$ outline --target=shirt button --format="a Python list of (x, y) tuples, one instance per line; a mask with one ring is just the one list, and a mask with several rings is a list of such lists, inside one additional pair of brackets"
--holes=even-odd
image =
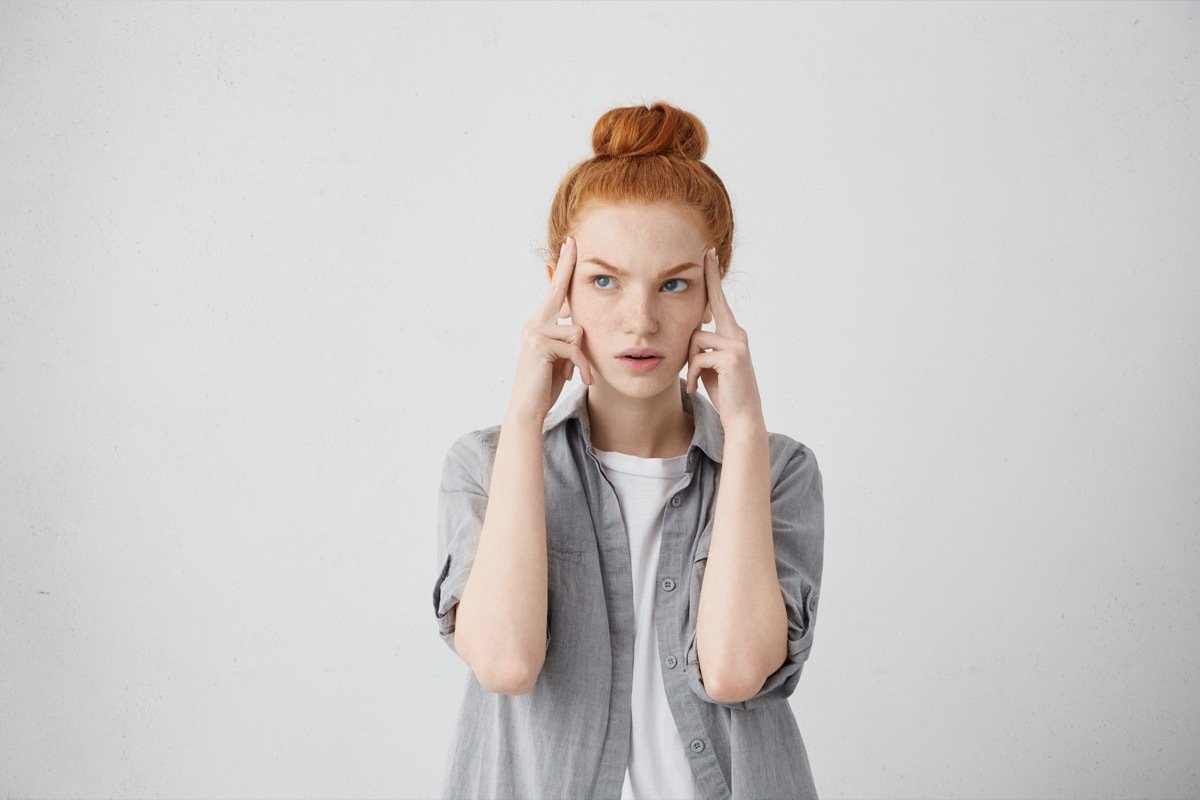
[(705, 748), (705, 744), (703, 740), (699, 739), (693, 739), (690, 744), (691, 751), (698, 753), (702, 752)]
[(664, 590), (668, 592), (673, 591), (676, 585), (674, 580), (670, 578), (667, 578), (662, 581), (661, 585)]
[(669, 656), (666, 660), (666, 664), (668, 668), (673, 669), (677, 666), (678, 662), (677, 658), (674, 656)]
[(681, 498), (678, 494), (673, 496), (670, 502), (673, 507), (679, 507), (682, 502)]

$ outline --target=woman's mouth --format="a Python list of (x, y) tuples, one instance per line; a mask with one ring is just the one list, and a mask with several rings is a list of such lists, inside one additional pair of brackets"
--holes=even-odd
[(634, 372), (642, 373), (649, 372), (656, 368), (664, 359), (659, 356), (631, 356), (627, 355), (618, 357), (625, 367)]

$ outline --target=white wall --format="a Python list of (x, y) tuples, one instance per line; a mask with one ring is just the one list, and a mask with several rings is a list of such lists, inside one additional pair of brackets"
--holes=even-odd
[(522, 324), (543, 295), (544, 214), (563, 171), (588, 154), (592, 122), (608, 107), (664, 98), (698, 114), (711, 132), (709, 162), (731, 187), (739, 222), (730, 294), (753, 351), (770, 426), (810, 444), (823, 465), (828, 549), (816, 646), (793, 702), (824, 797), (1193, 797), (1200, 793), (1200, 334), (1200, 6), (1194, 3), (1079, 4), (166, 4), (0, 3), (0, 797), (433, 797), (467, 671), (435, 634), (435, 487), (445, 449), (457, 434), (501, 420)]

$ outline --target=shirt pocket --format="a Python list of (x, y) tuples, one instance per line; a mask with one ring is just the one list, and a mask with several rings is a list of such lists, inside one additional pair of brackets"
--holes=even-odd
[(588, 583), (583, 552), (547, 546), (547, 657), (542, 672), (553, 680), (558, 676), (570, 673), (572, 660), (584, 647), (588, 628), (586, 613), (588, 606), (582, 599)]
[(562, 565), (581, 565), (583, 555), (582, 551), (562, 549), (547, 545), (548, 566), (552, 565), (556, 563)]
[(585, 580), (582, 551), (566, 550), (548, 546), (547, 551), (548, 627), (548, 638), (554, 634), (555, 622), (562, 624), (570, 622), (577, 613), (575, 606), (578, 602), (577, 594), (581, 583)]

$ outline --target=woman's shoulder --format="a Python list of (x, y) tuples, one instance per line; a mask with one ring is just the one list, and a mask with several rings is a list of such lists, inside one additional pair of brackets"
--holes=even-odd
[(498, 443), (501, 427), (497, 424), (492, 426), (468, 431), (458, 436), (450, 445), (449, 452), (453, 453), (457, 452), (461, 453), (478, 452), (490, 449), (493, 453)]
[(773, 457), (777, 455), (783, 455), (789, 457), (804, 457), (815, 458), (812, 449), (804, 443), (788, 434), (772, 431), (767, 434), (770, 451)]
[(466, 480), (481, 486), (486, 484), (496, 452), (500, 429), (499, 424), (489, 427), (468, 431), (455, 438), (447, 449), (443, 463), (443, 483), (457, 483)]
[[(501, 430), (501, 424), (496, 424), (491, 426), (468, 431), (458, 436), (451, 444), (449, 448), (450, 453), (463, 455), (474, 454), (478, 456), (494, 455), (497, 448)], [(548, 426), (543, 431), (543, 439), (547, 440), (560, 436), (560, 431), (558, 427), (552, 428)]]
[(775, 432), (768, 432), (768, 440), (773, 479), (777, 480), (784, 471), (809, 471), (820, 473), (815, 454), (809, 446), (787, 434)]
[[(475, 482), (486, 489), (490, 482), (490, 478), (496, 455), (501, 429), (500, 423), (490, 426), (468, 431), (454, 439), (447, 450), (444, 462), (443, 473), (448, 477), (455, 475), (471, 477)], [(543, 441), (548, 453), (562, 452), (564, 446), (563, 433), (560, 427), (543, 430)]]

